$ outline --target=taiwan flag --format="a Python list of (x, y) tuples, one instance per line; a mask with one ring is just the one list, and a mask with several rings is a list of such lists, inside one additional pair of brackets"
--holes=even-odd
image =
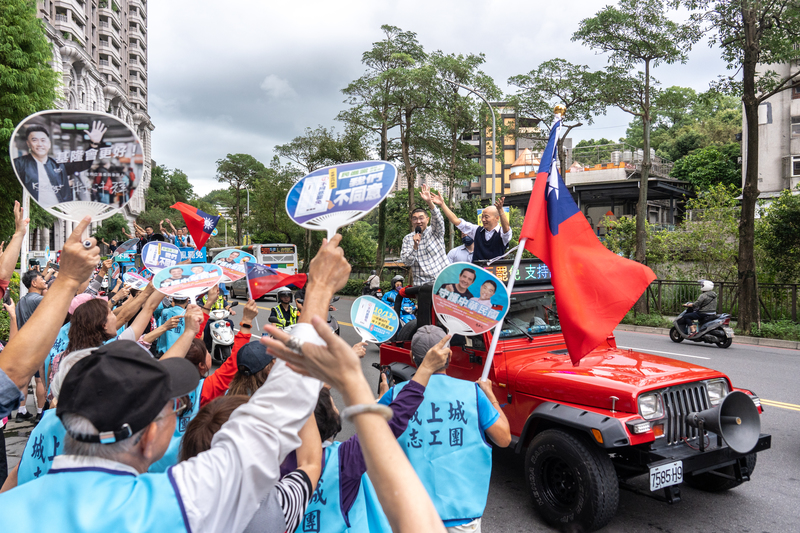
[(598, 239), (584, 215), (579, 209), (559, 175), (556, 163), (556, 145), (561, 124), (560, 119), (553, 127), (539, 167), (519, 239), (526, 239), (525, 248), (546, 263), (551, 272), (559, 318), (570, 357), (574, 365), (608, 338), (625, 315), (656, 276), (647, 266), (619, 256), (606, 248)]
[(283, 286), (294, 285), (299, 288), (303, 287), (307, 280), (307, 274), (297, 274), (291, 275), (282, 273), (272, 268), (257, 263), (245, 262), (246, 277), (251, 299), (258, 299), (275, 288)]
[(170, 207), (180, 210), (190, 234), (195, 242), (197, 249), (201, 249), (203, 247), (218, 223), (220, 216), (216, 216), (210, 215), (195, 207), (181, 202), (179, 202)]

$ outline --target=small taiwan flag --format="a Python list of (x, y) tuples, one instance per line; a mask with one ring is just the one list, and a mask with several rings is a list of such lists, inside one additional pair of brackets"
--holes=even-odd
[(250, 293), (250, 299), (258, 299), (272, 290), (277, 287), (292, 285), (302, 289), (308, 279), (306, 274), (297, 274), (291, 275), (285, 274), (266, 266), (257, 263), (245, 262), (246, 277)]
[(216, 227), (220, 217), (207, 214), (200, 209), (184, 203), (179, 202), (170, 207), (178, 209), (181, 213), (198, 250), (202, 248)]

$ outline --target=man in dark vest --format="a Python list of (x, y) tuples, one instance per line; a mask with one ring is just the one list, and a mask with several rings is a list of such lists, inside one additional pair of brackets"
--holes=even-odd
[(481, 226), (473, 224), (459, 217), (452, 212), (439, 194), (431, 192), (431, 197), (434, 204), (440, 207), (447, 218), (453, 224), (465, 235), (471, 237), (474, 241), (472, 262), (483, 260), (488, 260), (504, 255), (512, 236), (509, 220), (503, 209), (504, 197), (499, 198), (494, 205), (483, 209), (481, 216)]

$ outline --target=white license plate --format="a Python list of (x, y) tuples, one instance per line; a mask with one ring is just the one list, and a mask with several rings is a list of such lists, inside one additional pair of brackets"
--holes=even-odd
[(678, 484), (683, 482), (683, 476), (682, 461), (677, 461), (665, 465), (655, 466), (650, 469), (650, 490), (655, 491), (665, 487)]
[(732, 328), (728, 327), (725, 327), (723, 328), (725, 333), (728, 338), (733, 338), (734, 336), (734, 331)]

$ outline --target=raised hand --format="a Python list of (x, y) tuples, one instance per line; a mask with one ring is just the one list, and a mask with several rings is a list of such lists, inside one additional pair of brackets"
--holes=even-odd
[(244, 307), (243, 312), (243, 321), (246, 323), (252, 323), (253, 319), (257, 316), (258, 312), (257, 304), (255, 300), (249, 300)]
[(203, 321), (203, 313), (199, 306), (192, 304), (188, 305), (185, 313), (183, 317), (185, 319), (186, 331), (192, 333), (195, 337), (200, 330), (200, 326)]
[(172, 317), (166, 321), (163, 325), (165, 330), (170, 330), (175, 328), (179, 326), (181, 321), (183, 317), (177, 316), (173, 317)]
[(95, 144), (99, 144), (108, 128), (100, 121), (93, 121), (92, 130), (86, 133), (91, 142)]
[(314, 258), (309, 265), (309, 280), (315, 287), (322, 286), (327, 287), (332, 294), (344, 287), (350, 275), (351, 267), (347, 260), (345, 259), (343, 250), (338, 246), (342, 238), (342, 234), (337, 234), (329, 241), (323, 240), (323, 244)]
[(15, 229), (15, 233), (22, 236), (26, 233), (28, 224), (30, 219), (24, 217), (23, 209), (18, 201), (15, 201), (14, 206)]
[(431, 203), (431, 192), (429, 186), (428, 186), (424, 184), (421, 187), (420, 197), (427, 203)]
[(359, 358), (363, 358), (366, 354), (367, 344), (367, 342), (363, 341), (352, 346), (353, 349), (358, 356)]
[(86, 281), (92, 274), (96, 266), (100, 261), (100, 257), (99, 248), (94, 238), (90, 238), (86, 239), (90, 245), (88, 249), (84, 247), (84, 240), (82, 236), (91, 222), (91, 217), (85, 216), (77, 225), (65, 244), (61, 255), (59, 280), (64, 279), (70, 279), (80, 284)]
[(431, 191), (430, 195), (432, 203), (438, 206), (442, 206), (444, 204), (444, 200), (442, 196), (439, 194), (432, 191)]
[(449, 346), (449, 341), (452, 335), (447, 335), (431, 348), (427, 352), (420, 367), (421, 370), (425, 369), (433, 373), (445, 369), (449, 360), (451, 353)]
[(9, 302), (8, 304), (4, 303), (2, 304), (4, 309), (9, 315), (12, 319), (16, 317), (15, 310), (15, 304), (12, 298), (9, 298)]
[(505, 198), (501, 197), (496, 200), (494, 204), (498, 211), (498, 212), (502, 212), (503, 210), (503, 206)]

